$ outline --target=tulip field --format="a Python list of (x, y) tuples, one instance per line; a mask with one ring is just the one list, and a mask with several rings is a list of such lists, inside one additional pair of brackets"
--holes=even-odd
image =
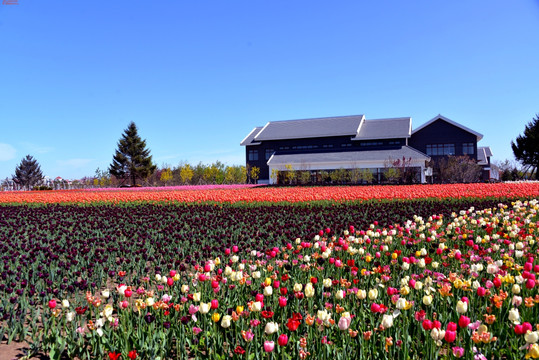
[(494, 184), (288, 188), (246, 187), (56, 191), (0, 193), (0, 340), (0, 355), (9, 342), (27, 343), (27, 360), (39, 355), (54, 359), (372, 359), (539, 359), (539, 214), (539, 183)]

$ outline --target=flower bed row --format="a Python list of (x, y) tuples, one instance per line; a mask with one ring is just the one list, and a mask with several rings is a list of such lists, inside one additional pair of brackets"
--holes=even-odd
[(522, 183), (469, 184), (423, 185), (324, 187), (293, 187), (287, 188), (265, 187), (254, 187), (227, 189), (195, 190), (170, 190), (166, 188), (159, 190), (143, 189), (136, 191), (122, 189), (97, 191), (85, 190), (52, 191), (44, 192), (8, 192), (0, 193), (0, 203), (57, 203), (134, 202), (147, 201), (168, 202), (172, 201), (181, 202), (298, 202), (325, 201), (348, 201), (378, 199), (459, 198), (471, 197), (478, 198), (492, 197), (509, 198), (528, 196), (539, 197), (539, 182), (524, 182)]
[[(537, 278), (539, 271), (537, 238), (539, 222), (537, 200), (485, 208), (471, 208), (446, 215), (416, 216), (400, 224), (382, 226), (376, 221), (365, 227), (347, 226), (347, 230), (336, 232), (330, 228), (319, 230), (315, 235), (302, 238), (288, 237), (289, 241), (256, 249), (241, 244), (228, 246), (210, 259), (196, 261), (193, 266), (151, 266), (135, 274), (125, 270), (130, 261), (117, 261), (115, 268), (109, 268), (101, 285), (87, 288), (82, 292), (54, 291), (58, 281), (53, 270), (49, 279), (51, 290), (31, 305), (23, 290), (17, 305), (3, 323), (4, 329), (15, 329), (27, 316), (32, 324), (41, 321), (43, 328), (20, 328), (32, 341), (34, 348), (44, 350), (53, 358), (59, 358), (62, 353), (71, 358), (90, 359), (224, 358), (247, 359), (279, 358), (290, 359), (411, 358), (415, 359), (464, 357), (520, 359), (524, 357), (539, 358), (539, 301)], [(53, 253), (65, 265), (82, 261), (75, 253)], [(45, 277), (45, 269), (34, 263), (31, 279)], [(38, 251), (23, 252), (32, 245), (30, 240), (20, 248), (19, 256), (31, 257)], [(17, 273), (11, 270), (6, 276), (21, 275), (27, 270), (20, 267)], [(16, 313), (25, 306), (31, 309), (28, 314)], [(102, 248), (97, 253), (116, 251), (112, 248)], [(79, 272), (70, 277), (83, 282)], [(13, 288), (21, 285), (12, 280)], [(60, 225), (51, 222), (50, 229)]]

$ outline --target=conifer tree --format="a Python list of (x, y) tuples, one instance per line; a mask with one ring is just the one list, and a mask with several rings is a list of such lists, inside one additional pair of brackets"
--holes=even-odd
[(12, 179), (17, 183), (23, 186), (24, 188), (29, 189), (35, 185), (39, 184), (42, 181), (43, 177), (40, 167), (36, 159), (34, 159), (31, 155), (27, 155), (15, 169), (15, 174)]
[(524, 165), (529, 167), (531, 170), (530, 177), (539, 167), (539, 114), (536, 114), (535, 118), (529, 123), (525, 127), (524, 133), (516, 138), (516, 142), (511, 141), (511, 145), (515, 158)]
[(143, 180), (150, 176), (156, 170), (156, 166), (152, 162), (152, 157), (150, 154), (150, 150), (146, 148), (146, 141), (140, 138), (135, 122), (131, 122), (118, 142), (118, 147), (113, 157), (113, 161), (109, 168), (109, 173), (119, 179), (125, 180), (130, 179), (132, 187), (136, 185), (136, 180), (139, 179)]

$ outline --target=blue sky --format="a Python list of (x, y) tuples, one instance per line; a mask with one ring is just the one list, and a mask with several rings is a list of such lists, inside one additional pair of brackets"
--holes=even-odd
[(539, 110), (539, 0), (375, 1), (262, 0), (128, 1), (17, 0), (18, 5), (0, 5), (0, 179), (10, 175), (26, 153), (35, 156), (47, 176), (75, 179), (94, 174), (96, 168), (107, 169), (119, 138), (130, 121), (134, 121), (158, 165), (222, 161), (227, 164), (244, 164), (244, 148), (238, 145), (253, 127), (269, 121), (331, 116), (365, 114), (367, 119), (412, 116), (414, 129), (439, 113), (484, 135), (479, 145), (490, 146), (496, 160), (513, 159), (510, 144)]

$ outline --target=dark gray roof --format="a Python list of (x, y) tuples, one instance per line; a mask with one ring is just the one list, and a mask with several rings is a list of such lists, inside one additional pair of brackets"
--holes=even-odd
[(240, 146), (251, 145), (259, 145), (260, 143), (253, 142), (254, 137), (258, 134), (263, 127), (255, 127), (243, 140), (240, 144)]
[(478, 142), (479, 141), (483, 138), (483, 135), (460, 124), (439, 114), (439, 115), (435, 117), (419, 127), (412, 131), (412, 134), (426, 127), (432, 123), (440, 119), (449, 123), (455, 126), (476, 136)]
[(276, 121), (268, 122), (260, 132), (254, 137), (254, 141), (275, 140), (305, 138), (327, 137), (336, 136), (356, 136), (361, 123), (364, 119), (364, 115), (355, 115), (351, 116), (332, 117), (281, 121)]
[(351, 140), (385, 139), (396, 138), (409, 138), (411, 135), (411, 129), (412, 119), (408, 116), (403, 118), (377, 119), (363, 121), (356, 137)]
[(268, 165), (284, 165), (326, 163), (345, 163), (356, 162), (359, 164), (362, 162), (367, 162), (384, 161), (390, 159), (396, 160), (405, 157), (406, 159), (410, 158), (414, 161), (429, 161), (430, 157), (408, 146), (404, 146), (400, 149), (380, 150), (348, 151), (338, 152), (317, 153), (295, 154), (275, 154), (268, 160)]
[(488, 165), (488, 157), (492, 157), (492, 153), (490, 147), (478, 147), (477, 150), (478, 153), (477, 154), (478, 165)]

